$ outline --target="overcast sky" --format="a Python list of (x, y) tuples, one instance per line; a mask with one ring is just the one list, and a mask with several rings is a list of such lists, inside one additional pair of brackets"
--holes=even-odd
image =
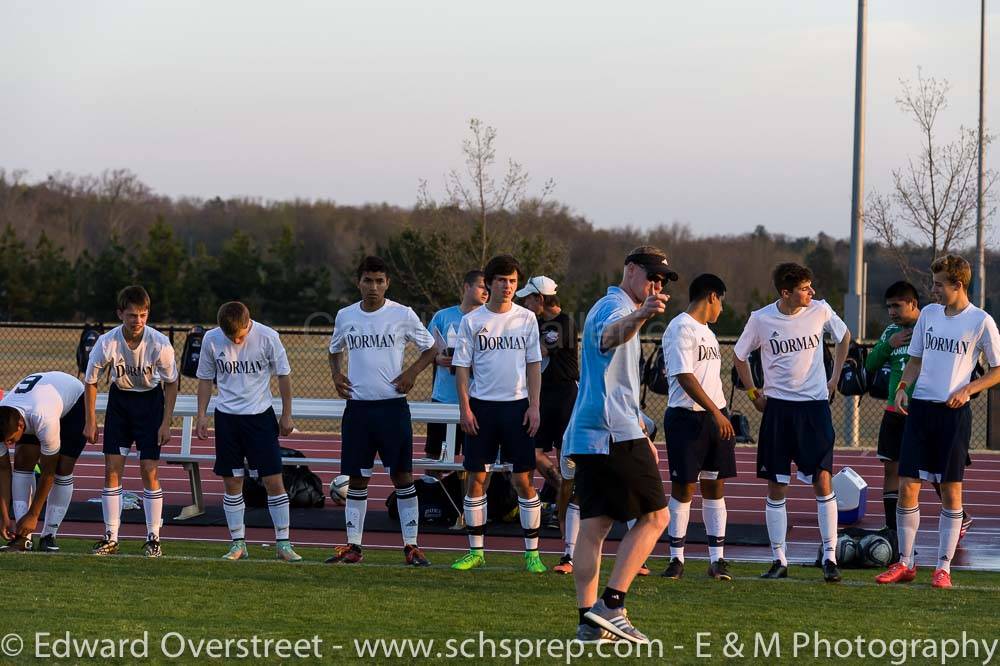
[[(849, 235), (857, 3), (850, 0), (691, 2), (433, 2), (356, 2), (46, 2), (9, 0), (0, 5), (0, 167), (27, 169), (34, 180), (56, 170), (89, 173), (120, 167), (131, 169), (157, 192), (170, 195), (327, 198), (346, 205), (377, 201), (412, 206), (421, 177), (443, 195), (443, 173), (462, 164), (460, 146), (470, 117), (479, 117), (499, 130), (499, 158), (514, 157), (531, 172), (536, 189), (549, 177), (556, 181), (555, 197), (599, 226), (649, 226), (681, 220), (701, 234), (747, 232), (759, 224), (787, 233)], [(915, 79), (917, 72), (951, 81), (950, 107), (939, 123), (942, 140), (977, 122), (979, 1), (872, 0), (869, 4), (867, 187), (888, 185), (890, 170), (916, 151), (920, 137), (895, 104), (901, 77)], [(988, 81), (987, 120), (1000, 115), (1000, 85)]]

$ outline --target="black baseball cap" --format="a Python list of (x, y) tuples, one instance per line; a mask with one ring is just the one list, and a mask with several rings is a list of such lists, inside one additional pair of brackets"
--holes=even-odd
[(649, 273), (657, 274), (663, 276), (665, 281), (677, 281), (679, 277), (677, 273), (670, 268), (666, 257), (658, 254), (635, 253), (627, 256), (625, 260), (626, 265), (630, 263), (635, 264), (641, 267)]

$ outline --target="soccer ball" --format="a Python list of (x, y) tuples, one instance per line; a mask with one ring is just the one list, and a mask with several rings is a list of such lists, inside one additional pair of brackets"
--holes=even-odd
[(836, 549), (836, 555), (838, 564), (846, 567), (855, 566), (859, 564), (861, 554), (858, 542), (853, 538), (846, 534), (841, 534), (837, 540)]
[(342, 505), (346, 503), (348, 489), (350, 478), (348, 475), (339, 475), (331, 481), (329, 493), (332, 501), (337, 505)]
[(891, 563), (892, 557), (892, 547), (889, 541), (883, 536), (876, 534), (870, 534), (862, 538), (860, 542), (860, 548), (863, 565), (870, 568), (886, 568)]

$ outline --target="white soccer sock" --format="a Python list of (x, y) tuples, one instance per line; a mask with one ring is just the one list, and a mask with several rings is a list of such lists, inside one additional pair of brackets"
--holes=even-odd
[(838, 511), (835, 492), (829, 495), (816, 498), (819, 529), (824, 553), (823, 558), (837, 564), (836, 551), (838, 516)]
[(74, 475), (60, 475), (55, 476), (54, 484), (47, 499), (45, 515), (45, 524), (42, 535), (55, 537), (71, 502), (74, 488)]
[(908, 568), (913, 568), (915, 563), (913, 553), (915, 541), (920, 521), (919, 504), (911, 508), (904, 508), (897, 504), (897, 533), (900, 556), (900, 562)]
[(245, 505), (242, 493), (230, 496), (228, 493), (223, 496), (225, 514), (228, 527), (233, 540), (241, 540), (245, 538), (245, 525), (244, 521)]
[(289, 528), (290, 524), (289, 507), (290, 505), (287, 493), (267, 497), (268, 508), (275, 532), (275, 537), (276, 541), (289, 540)]
[(783, 566), (787, 566), (787, 561), (785, 553), (785, 539), (787, 531), (787, 516), (785, 508), (785, 499), (775, 500), (766, 498), (765, 516), (772, 554), (772, 559), (780, 561)]
[(727, 510), (724, 497), (719, 499), (703, 499), (702, 513), (707, 537), (710, 562), (714, 562), (723, 557), (727, 518)]
[(954, 556), (959, 538), (963, 516), (963, 509), (960, 505), (957, 509), (949, 510), (942, 507), (939, 516), (939, 544), (937, 568), (950, 572), (951, 562)]
[(574, 552), (580, 525), (580, 507), (574, 503), (568, 503), (565, 520), (565, 534), (564, 538), (566, 548), (565, 553), (572, 559)]
[(162, 522), (163, 496), (163, 492), (162, 487), (155, 490), (144, 489), (143, 498), (143, 503), (146, 525), (147, 536), (152, 535), (157, 539), (159, 539)]
[(349, 488), (346, 501), (345, 516), (347, 539), (348, 544), (353, 544), (361, 547), (363, 537), (364, 525), (367, 508), (368, 493), (367, 488), (358, 490)]
[(17, 521), (28, 512), (35, 489), (35, 477), (33, 471), (24, 471), (14, 470), (12, 481), (12, 502), (13, 506), (14, 520)]
[(419, 526), (419, 502), (415, 486), (411, 483), (408, 487), (396, 489), (397, 497), (397, 503), (404, 546), (409, 545), (417, 546)]
[(464, 516), (470, 543), (470, 549), (474, 549), (482, 550), (484, 547), (485, 533), (485, 529), (487, 517), (487, 497), (484, 495), (476, 498), (465, 496), (463, 502)]
[(102, 494), (102, 508), (105, 526), (105, 530), (106, 538), (110, 541), (118, 541), (121, 518), (123, 487), (120, 485), (116, 487), (104, 487)]
[(671, 559), (677, 558), (682, 564), (685, 559), (684, 553), (691, 506), (691, 502), (682, 502), (671, 496), (668, 503), (668, 507), (670, 518), (668, 533), (670, 544), (669, 550)]
[(526, 499), (518, 498), (520, 519), (524, 535), (525, 551), (537, 551), (538, 547), (541, 512), (541, 502), (536, 492), (533, 497)]

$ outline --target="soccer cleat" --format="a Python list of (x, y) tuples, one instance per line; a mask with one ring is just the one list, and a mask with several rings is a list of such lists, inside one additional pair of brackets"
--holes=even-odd
[(50, 553), (54, 553), (59, 552), (60, 549), (55, 540), (55, 536), (50, 534), (41, 536), (37, 550), (41, 552)]
[(573, 560), (568, 554), (564, 554), (557, 565), (553, 568), (553, 572), (566, 575), (573, 573)]
[(783, 565), (780, 560), (774, 560), (769, 570), (759, 576), (762, 579), (780, 579), (787, 578), (788, 574), (787, 565)]
[(547, 571), (547, 568), (541, 560), (537, 551), (529, 551), (524, 553), (525, 569), (531, 573), (543, 573)]
[(485, 565), (485, 558), (482, 550), (471, 550), (451, 565), (452, 569), (463, 571), (479, 567)]
[(221, 558), (233, 561), (249, 558), (249, 554), (245, 540), (241, 539), (233, 540), (230, 550)]
[(30, 552), (33, 546), (31, 536), (27, 535), (28, 536), (17, 536), (6, 543), (2, 548), (2, 552)]
[(916, 578), (917, 571), (916, 566), (908, 568), (900, 562), (896, 562), (890, 566), (887, 570), (875, 577), (875, 581), (879, 584), (884, 584), (910, 582)]
[(95, 544), (92, 548), (92, 554), (100, 556), (108, 556), (117, 554), (119, 551), (119, 542), (110, 539), (110, 534), (106, 534), (104, 538), (95, 543)]
[(650, 570), (648, 566), (648, 563), (644, 562), (637, 571), (636, 576), (650, 576)]
[(288, 562), (298, 562), (302, 560), (302, 557), (295, 552), (292, 547), (289, 540), (277, 540), (275, 550), (276, 559)]
[(728, 562), (722, 558), (720, 558), (714, 562), (710, 563), (707, 574), (712, 579), (725, 581), (732, 581), (733, 578), (728, 568)]
[(963, 511), (963, 517), (960, 529), (959, 542), (965, 537), (971, 526), (973, 522), (973, 518), (969, 515)]
[(576, 636), (575, 640), (581, 643), (592, 644), (604, 644), (613, 642), (617, 640), (616, 636), (604, 628), (589, 624), (579, 624), (576, 632)]
[(356, 544), (346, 544), (335, 548), (333, 555), (325, 560), (325, 563), (334, 564), (351, 564), (360, 563), (363, 559), (362, 551), (360, 546)]
[(952, 583), (950, 575), (950, 572), (943, 569), (936, 569), (932, 575), (932, 580), (931, 585), (933, 588), (944, 589), (952, 588)]
[(842, 576), (837, 564), (830, 560), (825, 560), (822, 566), (824, 581), (831, 583), (841, 582)]
[(421, 549), (415, 545), (407, 545), (404, 549), (406, 564), (415, 567), (425, 567), (430, 566), (430, 562), (424, 555)]
[(672, 558), (666, 569), (661, 576), (669, 579), (678, 580), (682, 578), (684, 570), (684, 562), (676, 558)]
[(628, 618), (626, 609), (622, 607), (614, 609), (608, 608), (603, 599), (599, 599), (590, 610), (584, 614), (587, 619), (622, 639), (641, 644), (648, 644), (650, 639), (636, 629)]
[(162, 550), (159, 538), (152, 534), (149, 534), (146, 542), (144, 543), (142, 552), (145, 557), (150, 558), (158, 558), (162, 556)]

